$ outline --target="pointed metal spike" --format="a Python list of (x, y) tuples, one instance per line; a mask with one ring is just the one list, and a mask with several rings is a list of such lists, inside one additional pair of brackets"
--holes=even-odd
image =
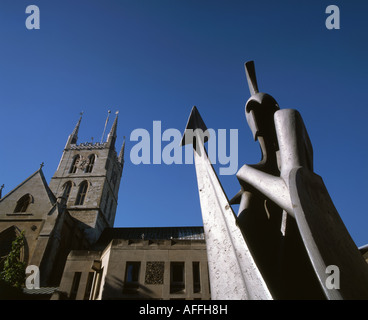
[(255, 67), (254, 61), (249, 61), (245, 63), (245, 68), (248, 84), (248, 85), (251, 95), (253, 95), (259, 92), (257, 82), (256, 76)]
[[(207, 128), (205, 124), (196, 107), (197, 106), (193, 106), (182, 138), (180, 146), (184, 146), (186, 144), (191, 144), (195, 145), (194, 143), (193, 134), (196, 129), (201, 129), (203, 133), (207, 131)], [(204, 135), (204, 142), (207, 142), (209, 138), (209, 134), (205, 134), (207, 135)]]

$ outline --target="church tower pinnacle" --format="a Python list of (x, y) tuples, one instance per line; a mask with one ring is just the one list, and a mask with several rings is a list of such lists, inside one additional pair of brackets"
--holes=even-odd
[(122, 167), (124, 164), (124, 160), (125, 162), (124, 158), (125, 148), (125, 135), (123, 138), (123, 142), (118, 158), (118, 160)]
[(72, 132), (69, 136), (67, 141), (66, 148), (72, 144), (76, 144), (78, 139), (78, 134), (80, 125), (82, 118), (83, 112), (81, 112), (80, 117), (73, 131)]

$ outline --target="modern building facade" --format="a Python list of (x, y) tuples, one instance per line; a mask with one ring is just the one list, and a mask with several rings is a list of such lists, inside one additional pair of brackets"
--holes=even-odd
[(76, 299), (80, 300), (111, 299), (132, 299), (195, 300), (210, 299), (210, 291), (206, 247), (203, 227), (164, 227), (160, 228), (106, 228), (92, 251), (72, 251), (67, 260), (59, 290), (58, 295), (54, 295), (53, 299)]

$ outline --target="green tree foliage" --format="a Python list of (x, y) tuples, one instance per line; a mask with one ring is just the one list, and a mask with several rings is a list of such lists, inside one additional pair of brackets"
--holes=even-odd
[(24, 234), (24, 230), (16, 238), (12, 243), (12, 247), (4, 262), (4, 266), (2, 271), (0, 273), (0, 280), (4, 281), (7, 284), (13, 287), (18, 288), (24, 285), (25, 279), (25, 273), (26, 263), (20, 260), (21, 252), (22, 247), (23, 249), (25, 239)]

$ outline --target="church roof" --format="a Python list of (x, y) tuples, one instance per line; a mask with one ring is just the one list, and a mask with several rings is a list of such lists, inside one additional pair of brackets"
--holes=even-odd
[(169, 239), (178, 240), (205, 240), (204, 230), (202, 226), (193, 226), (191, 227), (138, 227), (116, 228), (106, 228), (103, 232), (98, 242), (106, 244), (114, 239), (131, 240), (141, 239), (148, 240), (171, 240)]
[(32, 191), (37, 190), (37, 194), (45, 200), (48, 200), (49, 204), (52, 205), (56, 202), (56, 198), (50, 189), (47, 183), (41, 168), (36, 171), (30, 176), (0, 199), (0, 203), (9, 198), (19, 190), (25, 189), (24, 193), (30, 192), (33, 193)]

